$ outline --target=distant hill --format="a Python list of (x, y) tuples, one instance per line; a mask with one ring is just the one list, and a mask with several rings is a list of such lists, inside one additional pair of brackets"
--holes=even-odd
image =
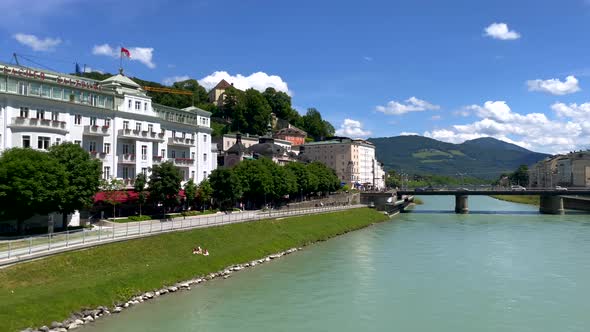
[(411, 174), (433, 174), (451, 176), (456, 176), (458, 172), (464, 173), (468, 176), (486, 179), (495, 179), (502, 173), (514, 171), (521, 164), (531, 165), (545, 158), (550, 155), (530, 151), (519, 146), (492, 138), (480, 138), (468, 141), (461, 144), (452, 144), (421, 136), (398, 136), (385, 138), (372, 138), (368, 140), (376, 146), (377, 159), (384, 163), (386, 169), (392, 169)]

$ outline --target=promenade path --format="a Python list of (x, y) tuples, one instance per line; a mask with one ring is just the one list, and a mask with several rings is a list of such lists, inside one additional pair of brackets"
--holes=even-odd
[(355, 208), (364, 207), (364, 205), (347, 205), (343, 206), (328, 206), (299, 209), (287, 209), (263, 211), (259, 210), (228, 213), (219, 213), (207, 215), (136, 222), (119, 223), (109, 222), (87, 229), (30, 237), (17, 240), (10, 240), (0, 241), (0, 268), (28, 260), (37, 259), (59, 253), (110, 243), (124, 241), (131, 239), (145, 237), (170, 232), (228, 224), (266, 219), (340, 211)]

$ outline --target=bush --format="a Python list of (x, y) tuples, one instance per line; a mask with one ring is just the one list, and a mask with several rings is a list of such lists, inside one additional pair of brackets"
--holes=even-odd
[(180, 214), (183, 216), (194, 216), (199, 215), (202, 213), (198, 211), (184, 211)]
[(140, 216), (130, 216), (127, 218), (131, 221), (141, 221), (150, 220), (153, 218), (150, 216), (146, 215), (142, 215)]

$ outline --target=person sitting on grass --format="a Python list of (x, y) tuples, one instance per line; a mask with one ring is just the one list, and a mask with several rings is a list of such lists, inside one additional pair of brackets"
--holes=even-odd
[(209, 253), (207, 249), (204, 249), (203, 256), (209, 256)]
[(194, 248), (192, 252), (194, 254), (202, 254), (202, 248), (199, 246), (198, 246)]

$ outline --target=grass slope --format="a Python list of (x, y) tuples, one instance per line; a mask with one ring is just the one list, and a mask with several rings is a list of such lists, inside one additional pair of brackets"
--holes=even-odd
[(501, 200), (518, 203), (539, 206), (540, 204), (540, 199), (538, 195), (525, 196), (503, 195), (495, 195), (491, 197)]
[[(387, 220), (386, 216), (372, 209), (363, 208), (339, 212), (282, 219), (250, 222), (172, 233), (124, 242), (100, 246), (91, 249), (66, 253), (0, 270), (0, 331), (13, 331), (31, 326), (36, 327), (65, 319), (73, 312), (85, 307), (95, 307), (101, 305), (110, 305), (126, 299), (139, 292), (151, 290), (219, 270), (230, 265), (247, 262), (288, 248), (301, 246), (365, 227), (371, 224)], [(191, 254), (192, 248), (198, 245), (208, 249), (212, 255), (208, 257)]]

